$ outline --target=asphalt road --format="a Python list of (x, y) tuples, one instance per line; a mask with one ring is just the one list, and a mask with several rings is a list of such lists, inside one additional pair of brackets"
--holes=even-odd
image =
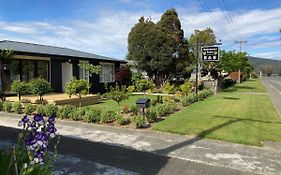
[[(143, 174), (147, 175), (152, 174), (170, 174), (178, 174), (182, 175), (186, 174), (191, 175), (203, 174), (228, 175), (251, 174), (235, 170), (216, 166), (208, 165), (201, 163), (163, 156), (157, 154), (130, 149), (107, 144), (100, 143), (96, 142), (92, 142), (85, 140), (81, 140), (65, 137), (61, 137), (61, 140), (58, 146), (58, 154), (70, 156), (85, 160), (86, 161), (91, 161), (99, 163), (103, 165), (111, 166), (126, 170), (133, 172), (137, 174)], [(15, 143), (18, 134), (20, 130), (12, 128), (0, 126), (0, 141), (4, 141)], [(95, 172), (93, 168), (91, 169), (85, 170), (83, 166), (71, 167), (80, 170), (81, 168), (81, 174), (101, 174)], [(114, 172), (111, 174), (120, 174), (118, 173)], [(67, 163), (63, 166), (69, 166)]]
[(268, 95), (269, 95), (276, 109), (279, 114), (280, 118), (281, 116), (281, 77), (277, 76), (274, 76), (270, 77), (262, 77), (262, 81), (263, 83), (266, 87), (268, 91)]

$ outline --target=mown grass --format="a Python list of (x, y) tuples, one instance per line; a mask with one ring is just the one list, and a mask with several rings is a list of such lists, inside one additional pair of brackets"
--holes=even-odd
[(156, 130), (187, 135), (195, 135), (200, 137), (250, 145), (262, 146), (262, 142), (267, 140), (274, 141), (281, 141), (281, 121), (269, 97), (258, 93), (265, 93), (266, 91), (259, 79), (244, 82), (204, 101), (192, 105), (179, 112), (176, 113), (170, 116), (165, 120), (153, 126), (153, 129)]

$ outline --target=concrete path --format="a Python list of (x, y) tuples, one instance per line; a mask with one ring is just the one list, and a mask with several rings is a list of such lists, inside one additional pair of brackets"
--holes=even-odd
[[(220, 167), (226, 171), (237, 170), (234, 174), (238, 174), (243, 172), (246, 174), (254, 173), (261, 174), (281, 174), (281, 146), (275, 143), (275, 147), (265, 147), (261, 148), (217, 141), (170, 134), (166, 134), (147, 130), (137, 130), (113, 127), (104, 126), (71, 121), (65, 121), (57, 120), (57, 127), (60, 134), (69, 138), (83, 139), (84, 141), (88, 141), (102, 143), (109, 145), (121, 147), (131, 150), (143, 151), (171, 158), (171, 160), (183, 160), (193, 164), (196, 163), (197, 166), (202, 167), (206, 166), (207, 170), (210, 170), (215, 167), (219, 168)], [(0, 125), (11, 127), (15, 127), (21, 115), (2, 113), (0, 113)]]

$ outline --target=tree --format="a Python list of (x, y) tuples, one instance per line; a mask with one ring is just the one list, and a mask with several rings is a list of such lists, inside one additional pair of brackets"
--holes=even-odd
[[(194, 32), (187, 41), (192, 53), (191, 56), (193, 59), (194, 60), (193, 63), (196, 64), (196, 60), (195, 55), (196, 55), (196, 51), (195, 47), (191, 47), (191, 46), (195, 46), (196, 44), (203, 45), (208, 45), (215, 44), (216, 42), (216, 37), (214, 32), (213, 29), (209, 28), (207, 28), (203, 30), (195, 30)], [(214, 70), (216, 69), (218, 63), (216, 62), (202, 62), (202, 75), (211, 74), (212, 77), (217, 78), (218, 78), (217, 73), (218, 72)], [(199, 48), (200, 50), (200, 47)]]
[(132, 73), (129, 68), (125, 66), (121, 66), (116, 72), (115, 76), (115, 80), (121, 83), (121, 85), (129, 85), (131, 82)]
[(121, 86), (121, 89), (118, 85), (117, 83), (115, 87), (116, 88), (110, 87), (110, 92), (107, 93), (106, 96), (109, 100), (110, 99), (116, 101), (118, 105), (119, 113), (120, 115), (120, 102), (124, 100), (129, 98), (129, 94), (130, 93), (126, 92), (126, 90), (125, 86)]
[(87, 80), (81, 79), (82, 80), (77, 80), (74, 76), (71, 81), (66, 83), (65, 88), (66, 95), (67, 93), (71, 99), (72, 94), (73, 95), (75, 95), (79, 97), (79, 107), (83, 106), (82, 105), (81, 101), (82, 95), (87, 95), (90, 87), (90, 85)]
[(18, 80), (14, 80), (16, 81), (13, 81), (11, 87), (11, 91), (17, 93), (19, 98), (20, 101), (21, 99), (21, 95), (28, 94), (30, 92), (30, 88), (29, 83), (25, 82), (22, 82)]
[(184, 42), (183, 33), (178, 15), (175, 9), (170, 9), (165, 12), (162, 16), (159, 22), (155, 24), (150, 18), (146, 19), (142, 16), (139, 21), (131, 30), (128, 37), (128, 52), (127, 59), (130, 60), (136, 61), (139, 69), (146, 72), (148, 76), (156, 82), (156, 84), (161, 85), (166, 81), (176, 76), (177, 72), (181, 72), (185, 69), (184, 65), (188, 59), (188, 49), (184, 46)]
[(37, 95), (39, 96), (39, 100), (43, 103), (43, 95), (52, 91), (52, 89), (51, 85), (46, 79), (42, 78), (36, 78), (38, 79), (33, 79), (30, 83), (32, 92)]
[(3, 76), (4, 64), (11, 59), (13, 55), (13, 51), (10, 49), (4, 49), (0, 50), (0, 94), (1, 92), (0, 97), (3, 100), (1, 101), (5, 100), (4, 94), (5, 90), (3, 80)]
[(79, 68), (83, 69), (91, 76), (93, 74), (99, 74), (101, 70), (101, 66), (97, 65), (90, 64), (88, 63), (81, 63), (77, 65), (80, 67)]
[(271, 65), (263, 65), (259, 67), (259, 70), (263, 73), (261, 74), (266, 74), (267, 76), (271, 76), (271, 75), (273, 72), (273, 66)]

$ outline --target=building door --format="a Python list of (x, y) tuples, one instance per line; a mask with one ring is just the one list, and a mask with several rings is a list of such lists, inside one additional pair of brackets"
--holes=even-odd
[(62, 63), (62, 91), (65, 92), (65, 84), (71, 80), (73, 76), (73, 71), (72, 64), (65, 62), (67, 63)]

